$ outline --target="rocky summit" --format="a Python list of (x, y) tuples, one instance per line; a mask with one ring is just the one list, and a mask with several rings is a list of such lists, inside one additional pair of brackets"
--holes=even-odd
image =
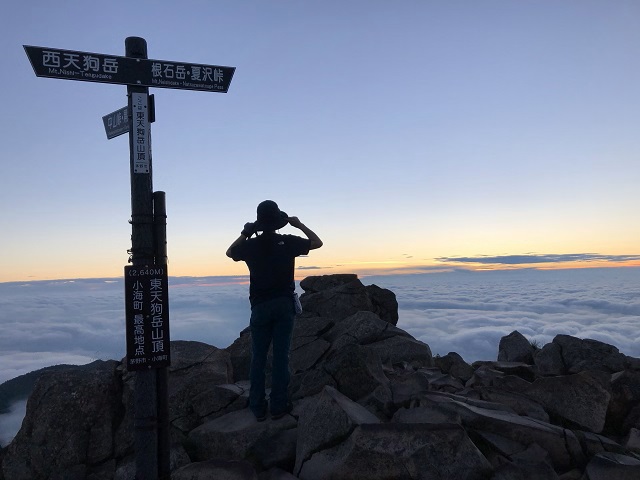
[[(172, 365), (169, 370), (169, 410), (172, 480), (218, 479), (309, 480), (338, 479), (515, 480), (640, 480), (640, 360), (623, 355), (616, 347), (592, 340), (557, 334), (551, 343), (538, 348), (517, 331), (500, 339), (496, 360), (467, 363), (456, 352), (434, 357), (429, 347), (398, 327), (398, 306), (394, 293), (374, 285), (366, 286), (354, 275), (306, 277), (301, 283), (303, 312), (297, 317), (292, 344), (291, 359), (293, 411), (280, 419), (257, 422), (247, 407), (250, 333), (247, 328), (231, 346), (221, 349), (200, 342), (172, 341)], [(42, 375), (31, 393), (22, 427), (11, 444), (0, 452), (1, 480), (132, 480), (135, 476), (134, 435), (134, 378), (120, 361), (99, 361), (85, 367)]]

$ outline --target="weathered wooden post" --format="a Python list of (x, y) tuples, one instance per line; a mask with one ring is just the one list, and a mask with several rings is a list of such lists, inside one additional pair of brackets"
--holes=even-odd
[[(153, 194), (152, 185), (152, 168), (150, 142), (150, 128), (148, 106), (149, 87), (133, 85), (127, 85), (127, 92), (129, 101), (130, 125), (129, 135), (131, 180), (131, 262), (133, 266), (149, 266), (154, 264)], [(138, 370), (135, 379), (135, 438), (136, 460), (136, 479), (158, 479), (158, 444), (156, 386), (156, 372), (152, 370)], [(147, 59), (147, 43), (142, 37), (128, 37), (125, 41), (126, 58)]]
[[(168, 367), (156, 368), (157, 413), (158, 411), (158, 476), (160, 480), (170, 480), (170, 457), (169, 424), (168, 383)], [(158, 191), (153, 193), (154, 217), (155, 243), (155, 265), (163, 267), (166, 272), (167, 264), (166, 199), (165, 192)]]

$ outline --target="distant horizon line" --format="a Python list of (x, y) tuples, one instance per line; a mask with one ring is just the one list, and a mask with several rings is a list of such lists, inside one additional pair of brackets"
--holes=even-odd
[[(501, 268), (487, 268), (487, 266), (478, 266), (474, 267), (449, 265), (422, 267), (418, 266), (414, 267), (410, 266), (395, 268), (373, 270), (345, 272), (324, 273), (316, 276), (354, 274), (361, 278), (377, 276), (393, 276), (426, 275), (453, 273), (462, 273), (479, 274), (497, 272), (538, 271), (543, 272), (561, 270), (565, 271), (572, 270), (603, 270), (640, 268), (640, 264), (588, 265), (578, 265), (565, 266), (515, 266), (511, 265)], [(91, 277), (44, 278), (2, 281), (0, 285), (52, 282), (63, 282), (72, 283), (78, 281), (94, 281), (104, 283), (115, 283), (123, 280), (125, 276), (96, 276)], [(223, 282), (223, 284), (247, 284), (249, 280), (249, 273), (244, 274), (226, 275), (169, 275), (168, 279), (219, 279), (236, 280), (236, 282)], [(296, 282), (314, 274), (301, 276), (296, 275)], [(295, 272), (310, 270), (307, 268), (301, 268), (297, 267)], [(330, 267), (319, 267), (318, 270), (330, 270)]]

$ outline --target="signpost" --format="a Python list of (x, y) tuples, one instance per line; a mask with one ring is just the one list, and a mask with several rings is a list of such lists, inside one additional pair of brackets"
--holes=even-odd
[(71, 80), (162, 88), (184, 89), (227, 93), (236, 67), (231, 67), (139, 58), (126, 57), (94, 53), (24, 45), (24, 48), (35, 72), (36, 76)]
[(128, 105), (122, 108), (102, 117), (106, 134), (108, 139), (112, 139), (129, 131), (129, 124)]
[(168, 282), (166, 259), (166, 212), (164, 192), (153, 192), (150, 124), (154, 119), (153, 102), (150, 102), (149, 87), (182, 89), (226, 93), (236, 69), (232, 67), (147, 59), (147, 42), (138, 36), (125, 39), (125, 57), (119, 56), (46, 47), (23, 46), (36, 76), (72, 80), (127, 85), (128, 105), (103, 117), (107, 138), (111, 139), (128, 131), (130, 151), (132, 245), (130, 251), (130, 266), (125, 266), (125, 295), (127, 358), (127, 369), (136, 372), (135, 411), (136, 478), (149, 480), (170, 478), (169, 456), (167, 368), (170, 364)]

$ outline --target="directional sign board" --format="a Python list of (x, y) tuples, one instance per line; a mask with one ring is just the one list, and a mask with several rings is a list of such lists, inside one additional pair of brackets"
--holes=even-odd
[(108, 139), (111, 139), (128, 132), (130, 128), (128, 113), (128, 107), (126, 106), (120, 109), (102, 117), (106, 134)]
[(183, 89), (225, 93), (227, 92), (236, 67), (209, 65), (181, 62), (135, 58), (24, 45), (24, 47), (36, 76), (94, 82), (133, 85), (149, 87)]

